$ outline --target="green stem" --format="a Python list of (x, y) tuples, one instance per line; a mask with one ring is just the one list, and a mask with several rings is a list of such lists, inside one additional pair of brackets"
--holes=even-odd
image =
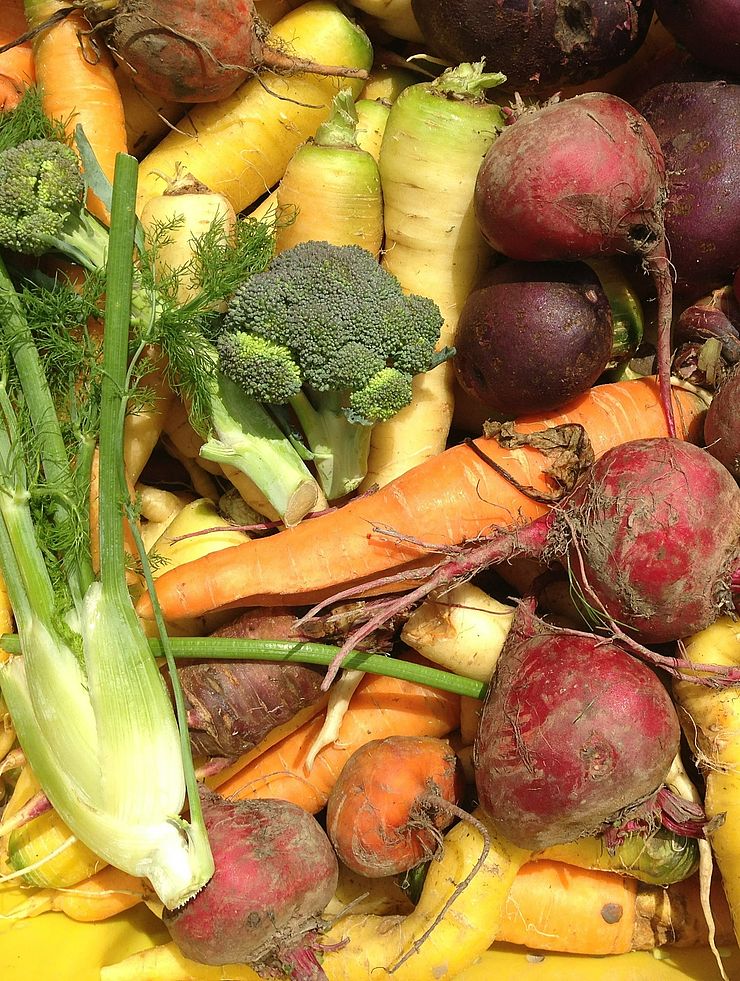
[(105, 316), (106, 324), (103, 367), (99, 446), (99, 498), (105, 505), (100, 508), (99, 526), (100, 546), (100, 577), (104, 590), (117, 597), (122, 604), (130, 603), (125, 574), (124, 528), (122, 513), (126, 490), (121, 461), (120, 444), (125, 418), (129, 331), (134, 270), (133, 261), (133, 247), (136, 222), (135, 208), (138, 165), (135, 158), (122, 154), (117, 159), (116, 180), (114, 184), (112, 208), (116, 212), (117, 220), (111, 227), (107, 271)]
[[(218, 637), (170, 637), (167, 642), (174, 658), (178, 660), (247, 660), (329, 665), (337, 653), (338, 647), (319, 643)], [(485, 683), (438, 669), (382, 655), (355, 650), (345, 657), (343, 667), (391, 677), (466, 696), (481, 699), (485, 697), (487, 687)], [(0, 636), (0, 647), (10, 653), (20, 650), (16, 634)], [(163, 649), (159, 640), (150, 639), (149, 644), (155, 656), (162, 656)]]

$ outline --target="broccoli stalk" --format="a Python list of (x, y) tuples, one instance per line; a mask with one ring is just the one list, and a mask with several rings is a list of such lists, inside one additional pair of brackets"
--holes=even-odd
[(0, 155), (0, 247), (25, 255), (39, 256), (51, 252), (60, 253), (90, 271), (104, 270), (109, 244), (109, 232), (84, 206), (86, 188), (77, 157), (70, 147), (56, 140), (32, 139), (6, 149)]
[(389, 419), (411, 402), (413, 375), (432, 369), (454, 353), (448, 348), (437, 350), (443, 320), (437, 305), (427, 298), (405, 294), (396, 278), (381, 267), (370, 253), (357, 246), (337, 246), (311, 240), (280, 253), (265, 271), (254, 275), (235, 292), (224, 319), (223, 331), (216, 341), (222, 372), (252, 397), (269, 407), (286, 406), (292, 410), (310, 452), (320, 483), (328, 500), (335, 500), (353, 491), (365, 477), (373, 424)]
[(265, 498), (281, 517), (286, 526), (294, 525), (317, 504), (318, 488), (315, 480), (303, 461), (272, 417), (258, 401), (246, 395), (242, 389), (222, 373), (217, 372), (212, 380), (210, 405), (213, 434), (200, 449), (200, 454), (204, 459), (237, 469), (251, 479)]

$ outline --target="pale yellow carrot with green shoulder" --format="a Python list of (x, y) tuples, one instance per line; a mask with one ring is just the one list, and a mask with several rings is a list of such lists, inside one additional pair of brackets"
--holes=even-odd
[[(458, 66), (431, 82), (414, 84), (403, 90), (392, 107), (384, 135), (379, 164), (384, 201), (385, 241), (382, 263), (408, 290), (434, 299), (442, 312), (445, 323), (439, 344), (453, 346), (459, 313), (468, 294), (490, 259), (491, 251), (479, 232), (473, 211), (473, 190), (482, 159), (504, 122), (499, 106), (485, 100), (485, 92), (505, 80), (503, 75), (483, 72), (483, 64)], [(359, 490), (385, 484), (445, 449), (453, 414), (453, 367), (448, 361), (415, 380), (413, 404), (373, 430), (368, 473)]]
[[(347, 84), (357, 96), (362, 88), (364, 80), (336, 78), (301, 73), (249, 79), (231, 96), (216, 103), (199, 105), (144, 158), (141, 165), (138, 200), (139, 211), (149, 198), (162, 192), (165, 182), (173, 178), (179, 164), (213, 191), (226, 195), (237, 212), (242, 212), (279, 181), (292, 154), (330, 113), (331, 99)], [(364, 31), (328, 0), (310, 0), (282, 18), (271, 31), (267, 42), (276, 48), (289, 46), (292, 56), (367, 71), (372, 63), (372, 48)]]
[(357, 133), (358, 115), (351, 90), (345, 87), (334, 98), (330, 115), (319, 127), (314, 137), (300, 146), (291, 158), (277, 191), (277, 205), (281, 212), (290, 209), (295, 215), (291, 222), (277, 225), (276, 234), (276, 251), (281, 252), (303, 242), (314, 240), (327, 241), (336, 246), (359, 245), (378, 257), (383, 239), (383, 216), (382, 197), (378, 164), (371, 154), (359, 146)]

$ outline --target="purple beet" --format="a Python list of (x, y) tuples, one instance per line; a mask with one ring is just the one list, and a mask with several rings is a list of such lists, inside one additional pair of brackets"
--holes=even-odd
[(491, 411), (511, 416), (557, 408), (589, 389), (607, 366), (612, 350), (613, 325), (609, 302), (597, 276), (586, 263), (547, 263), (505, 262), (492, 271), (467, 299), (459, 319), (454, 367), (461, 386)]
[(737, 203), (740, 184), (740, 85), (721, 82), (677, 82), (656, 86), (637, 101), (636, 107), (650, 124), (661, 146), (665, 158), (668, 193), (664, 221), (669, 252), (676, 276), (674, 295), (681, 298), (684, 304), (730, 282), (740, 263), (740, 208)]
[(507, 87), (522, 93), (545, 97), (565, 85), (574, 85), (598, 78), (629, 59), (639, 48), (647, 35), (653, 12), (652, 0), (495, 0), (494, 4), (486, 0), (412, 0), (412, 8), (418, 24), (431, 49), (452, 63), (474, 62), (484, 58), (491, 69), (503, 72), (507, 77)]
[(709, 452), (732, 473), (736, 480), (740, 481), (740, 367), (737, 367), (723, 383), (714, 397), (706, 416), (704, 432), (704, 436)]
[(654, 0), (655, 11), (663, 24), (685, 48), (700, 61), (714, 68), (737, 74), (740, 69), (740, 4), (735, 0)]

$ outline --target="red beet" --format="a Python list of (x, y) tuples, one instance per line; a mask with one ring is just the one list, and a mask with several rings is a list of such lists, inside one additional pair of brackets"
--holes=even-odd
[(175, 911), (165, 911), (164, 921), (176, 944), (187, 957), (205, 964), (244, 963), (267, 972), (276, 968), (282, 977), (285, 964), (293, 964), (293, 980), (321, 977), (307, 935), (316, 929), (321, 914), (335, 892), (339, 867), (330, 842), (314, 817), (293, 803), (279, 800), (227, 801), (202, 788), (203, 813), (215, 864), (215, 873), (203, 890)]
[(669, 694), (651, 670), (614, 645), (596, 637), (554, 633), (522, 605), (516, 615), (485, 703), (474, 747), (475, 776), (480, 805), (504, 837), (525, 848), (540, 849), (598, 831), (621, 820), (620, 812), (659, 791), (679, 747), (680, 726)]
[(659, 141), (665, 158), (668, 190), (664, 222), (675, 278), (674, 291), (684, 304), (728, 283), (740, 265), (740, 210), (737, 191), (740, 183), (740, 85), (721, 82), (686, 81), (662, 84), (653, 88), (636, 102), (636, 107), (648, 121)]
[(646, 120), (634, 108), (614, 95), (589, 93), (535, 110), (525, 110), (493, 143), (485, 157), (476, 182), (474, 208), (483, 235), (494, 249), (512, 258), (532, 261), (582, 259), (628, 252), (642, 256), (653, 277), (658, 295), (658, 361), (662, 399), (671, 434), (675, 433), (669, 383), (672, 306), (672, 284), (665, 248), (663, 209), (666, 193), (664, 158), (658, 141)]
[(320, 65), (290, 56), (266, 44), (267, 29), (256, 14), (253, 0), (119, 0), (114, 6), (90, 0), (82, 5), (92, 23), (99, 21), (108, 47), (121, 66), (130, 73), (136, 87), (170, 101), (188, 103), (199, 103), (217, 101), (227, 97), (248, 77), (264, 69), (283, 71), (308, 71), (316, 74), (366, 77), (367, 73), (361, 70)]
[(588, 479), (577, 488), (564, 509), (569, 570), (587, 599), (591, 589), (609, 616), (647, 644), (675, 641), (710, 625), (721, 612), (730, 612), (733, 607), (729, 584), (740, 562), (740, 491), (725, 468), (701, 448), (681, 441), (668, 438), (630, 441), (605, 453), (593, 466)]

